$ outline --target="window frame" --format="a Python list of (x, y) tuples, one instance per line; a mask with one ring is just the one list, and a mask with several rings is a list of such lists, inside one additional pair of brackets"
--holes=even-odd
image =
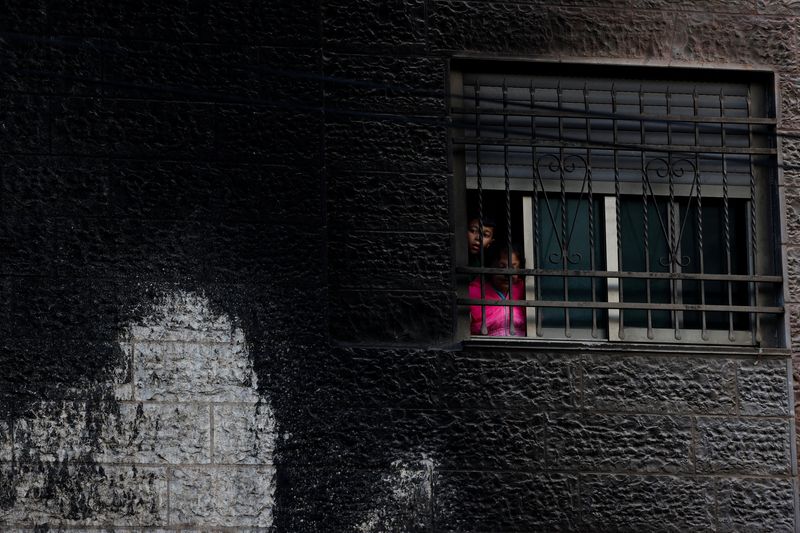
[[(526, 345), (533, 343), (589, 343), (604, 347), (621, 344), (631, 347), (638, 344), (649, 349), (661, 345), (672, 350), (677, 345), (704, 350), (724, 349), (749, 352), (753, 350), (784, 352), (789, 345), (788, 313), (784, 310), (769, 321), (769, 343), (753, 343), (754, 329), (736, 330), (736, 342), (731, 341), (728, 330), (712, 329), (704, 330), (677, 326), (655, 331), (625, 326), (623, 336), (619, 332), (620, 309), (608, 308), (605, 336), (579, 335), (558, 335), (551, 331), (544, 335), (537, 335), (536, 317), (539, 312), (537, 307), (528, 307), (528, 337), (471, 337), (469, 330), (469, 305), (458, 304), (457, 339), (472, 344), (495, 344), (499, 342)], [(533, 76), (535, 71), (543, 71), (550, 75), (575, 77), (575, 72), (602, 73), (603, 77), (642, 76), (646, 79), (685, 79), (692, 82), (721, 76), (739, 83), (751, 83), (764, 90), (765, 95), (763, 103), (777, 122), (779, 117), (775, 99), (777, 82), (771, 70), (736, 69), (728, 67), (709, 73), (707, 68), (655, 66), (610, 65), (606, 63), (553, 63), (545, 61), (467, 57), (452, 59), (450, 65), (450, 112), (458, 107), (463, 94), (463, 73), (477, 73), (485, 70), (502, 75), (506, 73)], [(762, 253), (754, 255), (749, 248), (746, 252), (749, 260), (762, 263), (765, 251), (771, 252), (771, 267), (781, 278), (774, 308), (781, 307), (786, 300), (785, 226), (780, 138), (775, 139), (775, 172), (770, 171), (767, 183), (760, 183), (757, 189), (757, 220), (767, 221), (780, 231), (776, 238), (763, 235), (766, 223), (759, 224), (758, 247)], [(461, 229), (466, 228), (466, 199), (468, 187), (464, 151), (453, 140), (458, 131), (454, 126), (453, 135), (449, 136), (454, 199), (454, 248), (456, 265), (466, 265), (467, 250)], [(607, 273), (619, 271), (615, 197), (606, 190), (611, 185), (607, 183), (599, 186), (603, 215)], [(534, 258), (529, 215), (532, 195), (515, 190), (515, 195), (521, 196), (523, 204), (524, 252), (529, 261)], [(619, 303), (620, 278), (606, 276), (607, 292), (604, 303)], [(457, 292), (459, 301), (467, 299), (466, 288), (468, 277), (456, 267)], [(528, 292), (534, 291), (535, 280), (541, 276), (528, 275), (525, 282)], [(761, 291), (755, 289), (755, 306), (764, 307)], [(750, 272), (763, 272), (755, 266)]]

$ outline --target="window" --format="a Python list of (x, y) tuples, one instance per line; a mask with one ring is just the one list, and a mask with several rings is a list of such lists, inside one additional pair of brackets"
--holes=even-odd
[(489, 229), (493, 236), (470, 257), (468, 247), (458, 244), (459, 273), (464, 281), (458, 304), (470, 316), (471, 334), (556, 339), (575, 339), (641, 342), (783, 346), (783, 319), (774, 110), (769, 95), (769, 81), (726, 71), (710, 74), (676, 69), (615, 69), (611, 67), (572, 67), (568, 76), (563, 66), (527, 65), (527, 71), (510, 71), (508, 63), (474, 63), (453, 74), (453, 145), (458, 198), (464, 201), (464, 221), (478, 226), (476, 234)]

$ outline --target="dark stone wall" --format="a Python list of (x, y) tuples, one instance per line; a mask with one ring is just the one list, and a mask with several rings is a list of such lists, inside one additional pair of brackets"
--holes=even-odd
[[(158, 503), (144, 510), (80, 488), (110, 477), (120, 466), (102, 468), (94, 459), (21, 461), (20, 429), (36, 419), (43, 402), (84, 402), (89, 419), (119, 415), (106, 384), (119, 380), (120, 330), (143, 319), (149, 302), (167, 290), (199, 293), (244, 331), (259, 391), (271, 401), (278, 433), (272, 474), (253, 468), (253, 476), (274, 475), (273, 530), (304, 532), (326, 531), (796, 530), (797, 484), (789, 358), (708, 354), (462, 349), (456, 334), (454, 258), (455, 218), (445, 99), (450, 57), (466, 54), (547, 59), (771, 68), (777, 75), (789, 229), (784, 245), (788, 260), (791, 317), (798, 317), (798, 186), (800, 115), (800, 11), (791, 0), (616, 1), (233, 1), (86, 2), (33, 0), (5, 2), (0, 11), (0, 404), (0, 527), (34, 527), (46, 516), (50, 527), (137, 525), (162, 529), (207, 525), (201, 511), (177, 524), (161, 511), (160, 491), (180, 469), (166, 466), (122, 497)], [(27, 512), (59, 493), (63, 507)], [(16, 490), (29, 471), (36, 470), (36, 490)]]

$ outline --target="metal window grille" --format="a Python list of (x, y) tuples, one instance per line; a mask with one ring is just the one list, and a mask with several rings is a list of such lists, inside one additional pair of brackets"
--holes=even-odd
[[(482, 323), (475, 335), (486, 334), (487, 311), (503, 307), (508, 321), (506, 335), (533, 337), (780, 346), (779, 336), (782, 308), (782, 282), (777, 237), (775, 120), (762, 86), (746, 82), (515, 75), (493, 72), (459, 74), (459, 93), (452, 104), (453, 144), (471, 209), (482, 224), (491, 211), (500, 237), (491, 246), (505, 248), (508, 259), (515, 242), (524, 250), (525, 269), (486, 264), (488, 251), (481, 248), (479, 266), (460, 266), (458, 271), (481, 291), (458, 300)], [(513, 289), (499, 299), (490, 298), (494, 276), (504, 276), (510, 288), (524, 280), (524, 297), (513, 298)], [(525, 327), (515, 325), (514, 310), (524, 309)]]

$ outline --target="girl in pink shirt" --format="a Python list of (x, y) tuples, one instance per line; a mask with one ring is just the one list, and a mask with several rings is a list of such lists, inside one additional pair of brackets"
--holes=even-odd
[[(470, 329), (472, 335), (504, 336), (526, 336), (526, 316), (525, 307), (496, 306), (490, 305), (473, 305), (471, 309), (471, 325)], [(525, 300), (525, 288), (522, 279), (517, 275), (511, 276), (511, 286), (509, 292), (509, 276), (504, 274), (486, 275), (484, 283), (485, 300)], [(508, 249), (504, 247), (498, 247), (492, 253), (488, 264), (492, 268), (525, 268), (516, 249), (512, 249), (512, 258), (510, 266), (508, 259)], [(474, 299), (481, 299), (481, 283), (479, 275), (469, 284), (469, 298)], [(483, 310), (485, 308), (485, 333), (482, 332)], [(512, 319), (514, 328), (512, 335), (511, 326)]]

